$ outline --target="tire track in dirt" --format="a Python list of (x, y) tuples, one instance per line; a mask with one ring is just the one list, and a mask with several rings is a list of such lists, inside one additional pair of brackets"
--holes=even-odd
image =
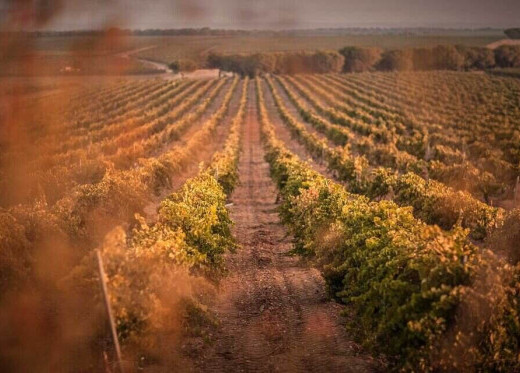
[(265, 161), (260, 136), (260, 126), (256, 114), (256, 101), (251, 83), (246, 121), (243, 131), (243, 151), (239, 165), (240, 183), (232, 197), (231, 216), (235, 223), (234, 233), (241, 247), (234, 254), (227, 254), (226, 261), (229, 274), (221, 283), (218, 294), (210, 308), (215, 312), (220, 324), (211, 344), (201, 349), (196, 355), (194, 363), (198, 370), (206, 372), (364, 372), (375, 371), (378, 366), (374, 359), (364, 354), (346, 333), (343, 320), (340, 316), (341, 306), (327, 300), (324, 282), (319, 272), (302, 262), (299, 258), (285, 255), (291, 248), (291, 240), (279, 219), (276, 207), (277, 193), (276, 188), (269, 175), (269, 167)]

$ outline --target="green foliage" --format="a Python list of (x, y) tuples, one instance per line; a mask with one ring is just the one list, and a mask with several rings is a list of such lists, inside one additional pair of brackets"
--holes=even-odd
[(460, 191), (456, 192), (440, 183), (432, 180), (428, 182), (415, 174), (410, 173), (397, 177), (393, 189), (395, 196), (394, 201), (399, 204), (403, 204), (412, 206), (417, 217), (428, 223), (437, 224), (445, 229), (450, 229), (458, 223), (471, 230), (471, 237), (478, 240), (482, 240), (501, 218), (501, 211), (478, 201), (471, 197), (468, 193)]
[[(356, 143), (355, 139), (350, 140), (350, 145), (356, 144), (356, 148), (369, 157), (352, 156), (348, 148), (331, 148), (323, 141), (308, 132), (303, 124), (298, 122), (288, 111), (284, 105), (269, 78), (266, 78), (282, 118), (299, 141), (303, 143), (312, 154), (326, 160), (330, 169), (335, 171), (338, 179), (346, 183), (350, 191), (367, 195), (372, 199), (389, 198), (401, 206), (412, 206), (416, 217), (430, 224), (436, 224), (445, 229), (451, 229), (457, 224), (470, 229), (470, 236), (478, 241), (484, 239), (492, 228), (500, 221), (502, 213), (499, 209), (491, 207), (477, 200), (466, 192), (456, 191), (437, 181), (427, 181), (415, 173), (426, 167), (426, 163), (399, 151), (392, 145), (376, 146), (371, 139)], [(313, 114), (282, 79), (278, 79), (288, 96), (301, 113), (303, 118), (334, 142), (341, 142), (335, 132), (345, 133), (345, 137), (352, 138), (349, 133)], [(456, 169), (456, 165), (448, 167), (437, 161), (432, 161), (430, 169), (440, 171), (433, 176), (448, 181), (448, 171)], [(472, 188), (478, 187), (491, 189), (494, 184), (494, 179), (489, 180), (483, 177), (479, 171), (474, 169), (476, 173), (473, 182)], [(319, 105), (313, 98), (308, 91), (299, 86), (300, 90), (309, 101)], [(391, 168), (370, 168), (368, 161)], [(460, 174), (450, 177), (458, 181), (470, 179)], [(390, 169), (397, 169), (403, 173), (398, 175)]]
[(438, 45), (434, 47), (421, 47), (402, 49), (390, 49), (382, 52), (379, 48), (344, 47), (338, 51), (345, 57), (344, 72), (363, 72), (377, 70), (381, 71), (438, 70), (457, 70), (490, 69), (496, 67), (508, 68), (520, 66), (520, 47), (513, 45), (503, 45), (493, 50), (483, 47), (460, 45)]
[(520, 46), (516, 45), (503, 45), (498, 47), (494, 50), (495, 52), (495, 58), (497, 67), (506, 68), (511, 68), (520, 67)]
[[(434, 353), (454, 328), (459, 327), (457, 315), (466, 298), (467, 289), (475, 284), (484, 262), (479, 249), (470, 242), (466, 231), (458, 227), (450, 231), (443, 231), (437, 226), (429, 226), (414, 217), (411, 208), (403, 208), (390, 201), (371, 202), (364, 197), (348, 193), (344, 188), (317, 173), (287, 150), (276, 138), (273, 127), (268, 121), (258, 78), (257, 89), (259, 112), (266, 149), (266, 158), (270, 165), (272, 175), (282, 194), (281, 216), (295, 238), (295, 251), (315, 258), (322, 271), (331, 293), (348, 305), (353, 314), (349, 326), (369, 348), (386, 353), (393, 358), (396, 369), (429, 371), (441, 367), (456, 367), (444, 356), (438, 357)], [(499, 348), (507, 345), (507, 351), (515, 351), (517, 330), (515, 318), (517, 314), (518, 291), (511, 287), (499, 285), (508, 295), (497, 300), (501, 307), (495, 318), (484, 318), (478, 325), (482, 338), (491, 341), (491, 346), (475, 346), (476, 362), (472, 365), (489, 369), (493, 366), (501, 370), (518, 366), (519, 362), (513, 352), (500, 352)], [(400, 184), (390, 172), (379, 172), (376, 179), (391, 177), (393, 186)], [(504, 359), (498, 364), (492, 362), (497, 353)], [(476, 286), (474, 291), (481, 296), (485, 293)], [(498, 261), (496, 269), (504, 265)]]
[(185, 241), (191, 251), (202, 254), (210, 266), (220, 266), (221, 255), (227, 250), (233, 247), (233, 241), (230, 230), (231, 222), (225, 207), (226, 196), (215, 178), (209, 175), (203, 174), (185, 183), (180, 191), (171, 195), (161, 203), (159, 214), (159, 222), (171, 230), (181, 230), (185, 236)]
[(490, 49), (485, 47), (472, 47), (457, 45), (456, 47), (459, 52), (464, 58), (464, 70), (470, 70), (475, 69), (482, 70), (489, 69), (495, 67), (495, 56), (494, 51)]
[(109, 222), (114, 223), (131, 220), (135, 212), (140, 211), (144, 208), (146, 201), (146, 189), (139, 179), (129, 175), (108, 172), (100, 183), (82, 186), (73, 194), (59, 201), (53, 208), (53, 213), (57, 216), (64, 231), (68, 233), (70, 237), (81, 238), (87, 242), (104, 235), (108, 230), (98, 223), (104, 221), (105, 225)]
[(223, 151), (216, 153), (213, 158), (210, 166), (207, 171), (215, 177), (223, 188), (226, 195), (230, 195), (239, 180), (238, 169), (239, 151), (241, 144), (241, 136), (240, 131), (242, 123), (244, 120), (247, 101), (247, 89), (249, 83), (249, 79), (245, 77), (242, 87), (242, 93), (238, 110), (232, 122), (229, 135), (226, 141)]
[[(240, 148), (240, 130), (243, 122), (247, 98), (248, 79), (244, 79), (239, 108), (233, 120), (230, 132), (223, 150), (215, 155), (210, 166), (201, 170), (197, 176), (186, 181), (181, 188), (164, 199), (160, 204), (157, 221), (151, 225), (138, 216), (139, 226), (134, 229), (130, 238), (126, 239), (123, 231), (115, 232), (116, 237), (104, 244), (104, 254), (107, 258), (108, 270), (118, 323), (118, 333), (128, 343), (142, 344), (146, 338), (155, 335), (162, 328), (176, 328), (163, 319), (184, 311), (188, 318), (195, 313), (195, 300), (190, 292), (197, 276), (204, 276), (215, 282), (223, 272), (223, 254), (235, 250), (236, 244), (231, 232), (232, 222), (226, 207), (227, 197), (238, 181), (236, 170)], [(209, 134), (226, 114), (239, 79), (235, 79), (225, 97), (222, 105), (205, 123), (203, 133)], [(196, 145), (200, 139), (193, 137)]]
[(390, 50), (383, 53), (380, 60), (377, 65), (377, 69), (384, 71), (405, 71), (412, 70), (413, 68), (412, 52), (409, 50)]
[(170, 63), (168, 66), (172, 71), (176, 73), (181, 72), (190, 72), (195, 70), (199, 67), (195, 61), (188, 59), (180, 59)]
[(216, 54), (214, 53), (208, 55), (207, 62), (209, 67), (237, 73), (243, 76), (253, 77), (261, 73), (281, 73), (286, 74), (309, 73), (317, 73), (340, 72), (343, 66), (343, 56), (334, 51), (318, 51), (316, 52), (288, 52), (266, 53), (227, 55)]
[(379, 61), (381, 57), (382, 50), (378, 48), (344, 47), (338, 51), (345, 57), (345, 63), (343, 68), (343, 72), (362, 72), (369, 71), (373, 70), (375, 66)]

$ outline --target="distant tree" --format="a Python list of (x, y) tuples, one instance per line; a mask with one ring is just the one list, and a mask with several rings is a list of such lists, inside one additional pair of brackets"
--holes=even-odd
[(377, 69), (385, 71), (407, 71), (413, 69), (413, 52), (410, 50), (390, 50), (383, 53), (381, 59), (377, 65)]
[(168, 66), (172, 71), (176, 73), (181, 72), (188, 72), (196, 70), (198, 66), (194, 61), (187, 59), (180, 59), (182, 60), (177, 60), (170, 63)]
[(267, 73), (271, 73), (275, 71), (276, 69), (276, 55), (273, 53), (260, 53), (262, 54), (258, 54), (258, 58), (259, 68), (260, 72)]
[(343, 56), (337, 52), (320, 51), (318, 52), (291, 52), (244, 54), (226, 55), (212, 54), (208, 55), (207, 62), (208, 67), (235, 72), (243, 76), (248, 76), (252, 77), (262, 73), (280, 73), (284, 74), (340, 72), (343, 66), (344, 60)]
[(180, 66), (179, 61), (172, 61), (168, 66), (174, 73), (178, 73), (180, 69)]
[(471, 47), (460, 45), (456, 46), (459, 53), (463, 56), (464, 60), (464, 69), (467, 70), (479, 69), (477, 70), (485, 69), (489, 69), (495, 67), (495, 55), (494, 51), (488, 48), (484, 47)]
[(180, 71), (189, 72), (193, 71), (199, 68), (199, 66), (195, 61), (188, 59), (183, 59), (179, 61), (179, 63)]
[(372, 71), (381, 58), (382, 52), (381, 48), (371, 48), (349, 47), (344, 47), (338, 52), (343, 55), (345, 59), (343, 70), (345, 72), (359, 72)]
[(432, 48), (415, 48), (412, 50), (412, 54), (413, 66), (414, 70), (432, 70), (436, 68), (435, 63), (434, 53)]
[(238, 63), (238, 71), (242, 76), (246, 76), (253, 77), (257, 75), (261, 72), (260, 54), (254, 54), (252, 55), (245, 55), (239, 56)]
[(454, 46), (448, 45), (440, 45), (433, 48), (433, 52), (434, 62), (435, 69), (448, 70), (461, 70), (464, 65), (464, 57)]
[(305, 58), (310, 62), (306, 65), (309, 66), (313, 73), (322, 73), (341, 72), (343, 68), (344, 62), (344, 57), (340, 53), (333, 51), (318, 51)]
[(223, 61), (223, 56), (219, 54), (211, 52), (207, 57), (207, 67), (210, 68), (221, 68)]
[(494, 50), (495, 58), (497, 67), (501, 67), (505, 68), (512, 67), (520, 67), (520, 46), (506, 45), (502, 45)]
[(507, 36), (512, 39), (520, 39), (520, 28), (509, 28), (511, 29), (506, 29), (504, 32), (506, 35)]
[(284, 53), (280, 52), (281, 53), (275, 53), (273, 54), (275, 61), (275, 68), (274, 72), (278, 74), (290, 74), (299, 69), (300, 67), (296, 66), (294, 58), (290, 55), (288, 53)]

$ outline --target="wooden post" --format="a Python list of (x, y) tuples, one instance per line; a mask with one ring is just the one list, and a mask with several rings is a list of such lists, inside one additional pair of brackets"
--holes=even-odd
[(104, 269), (101, 253), (99, 250), (96, 250), (97, 259), (98, 263), (98, 268), (100, 280), (106, 312), (110, 327), (112, 340), (116, 356), (117, 364), (117, 371), (123, 373), (122, 360), (121, 352), (117, 334), (116, 327), (110, 303), (106, 281), (106, 275)]

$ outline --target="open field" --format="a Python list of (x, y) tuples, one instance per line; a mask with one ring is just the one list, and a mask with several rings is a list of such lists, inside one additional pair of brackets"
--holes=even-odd
[[(0, 131), (0, 333), (6, 337), (0, 348), (0, 360), (6, 368), (53, 370), (65, 367), (70, 371), (100, 370), (115, 361), (102, 305), (95, 253), (98, 249), (104, 260), (109, 294), (125, 364), (129, 369), (199, 371), (291, 371), (372, 372), (392, 369), (513, 371), (520, 368), (517, 352), (520, 308), (519, 255), (520, 80), (480, 73), (428, 72), (294, 75), (267, 75), (255, 78), (186, 79), (81, 77), (4, 80), (0, 94), (3, 126)], [(201, 39), (196, 54), (212, 43)], [(154, 48), (139, 51), (151, 58)]]

